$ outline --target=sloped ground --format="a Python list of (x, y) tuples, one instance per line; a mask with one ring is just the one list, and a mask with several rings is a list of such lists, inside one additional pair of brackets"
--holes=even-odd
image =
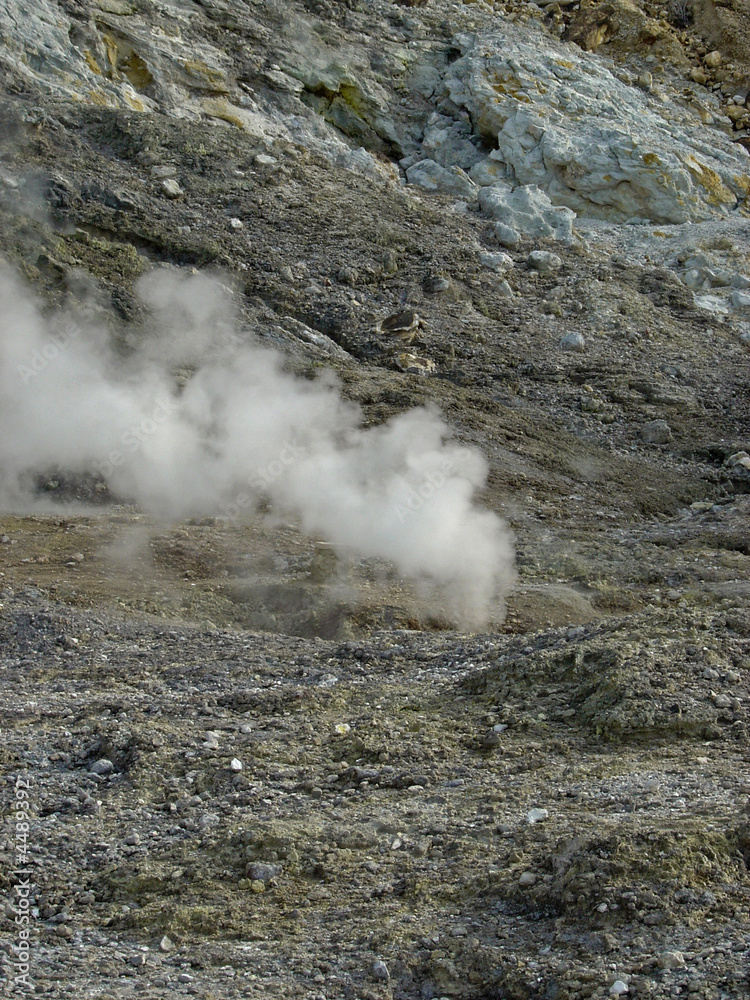
[[(446, 197), (397, 186), (393, 141), (379, 116), (385, 106), (406, 133), (434, 109), (398, 75), (393, 47), (423, 46), (447, 61), (452, 34), (502, 16), (482, 5), (255, 4), (253, 28), (229, 23), (248, 10), (206, 3), (162, 37), (231, 54), (212, 77), (210, 59), (177, 80), (121, 25), (146, 7), (107, 1), (81, 37), (102, 71), (109, 52), (120, 69), (103, 75), (100, 107), (45, 89), (4, 53), (0, 227), (3, 256), (54, 306), (76, 302), (109, 327), (125, 353), (142, 334), (143, 314), (132, 286), (153, 265), (220, 269), (235, 291), (244, 333), (284, 349), (290, 369), (310, 378), (330, 366), (373, 425), (416, 404), (437, 403), (460, 440), (480, 446), (491, 466), (483, 503), (507, 518), (516, 536), (518, 580), (506, 617), (477, 637), (452, 633), (385, 564), (343, 559), (275, 511), (175, 524), (158, 522), (111, 493), (102, 478), (71, 478), (63, 468), (39, 469), (39, 507), (5, 512), (0, 523), (4, 911), (2, 969), (12, 993), (19, 899), (13, 895), (15, 775), (28, 774), (34, 880), (31, 979), (41, 995), (360, 998), (577, 998), (606, 995), (617, 980), (635, 997), (747, 997), (748, 858), (747, 702), (750, 665), (748, 472), (733, 456), (750, 449), (745, 307), (723, 313), (698, 302), (676, 257), (703, 254), (733, 274), (747, 272), (748, 222), (741, 216), (691, 227), (581, 227), (587, 240), (556, 247), (560, 268), (543, 275), (528, 264), (531, 239), (510, 250), (514, 268), (495, 274), (479, 255), (498, 251), (492, 221)], [(295, 17), (314, 18), (332, 48), (389, 30), (383, 65), (359, 55), (361, 95), (309, 78), (299, 101), (276, 69), (289, 54)], [(701, 66), (709, 86), (738, 90), (732, 62), (710, 67), (695, 25), (662, 27), (665, 75), (645, 60), (653, 44), (600, 43), (634, 78), (647, 69), (666, 88)], [(434, 363), (434, 376), (409, 375), (376, 323), (407, 303), (426, 321), (410, 350)], [(190, 110), (186, 118), (114, 104), (124, 78), (145, 98)], [(523, 7), (505, 12), (569, 30), (587, 12)], [(263, 129), (226, 119), (241, 82), (251, 88)], [(380, 173), (334, 162), (350, 142), (376, 150)], [(182, 194), (169, 197), (154, 167), (174, 167)], [(583, 333), (584, 351), (561, 350), (560, 339), (571, 330)], [(647, 439), (653, 421), (669, 424), (661, 442)]]
[[(747, 685), (750, 626), (746, 610), (659, 611), (515, 637), (437, 635), (396, 629), (345, 643), (221, 631), (67, 610), (22, 591), (3, 610), (3, 767), (30, 775), (32, 863), (38, 888), (32, 943), (36, 991), (59, 996), (61, 979), (86, 996), (170, 996), (485, 997), (605, 996), (614, 981), (625, 981), (635, 996), (671, 996), (677, 987), (708, 998), (747, 995)], [(11, 892), (12, 840), (5, 840), (4, 887)]]

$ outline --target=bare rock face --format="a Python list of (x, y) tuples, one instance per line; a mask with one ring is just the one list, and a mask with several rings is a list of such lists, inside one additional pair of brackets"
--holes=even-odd
[[(616, 221), (637, 217), (657, 222), (677, 223), (700, 220), (736, 210), (750, 190), (750, 162), (744, 152), (718, 132), (708, 142), (692, 115), (674, 102), (664, 102), (617, 79), (596, 56), (559, 45), (510, 30), (488, 34), (459, 36), (462, 57), (452, 63), (445, 77), (445, 92), (457, 109), (467, 110), (483, 140), (497, 144), (489, 159), (504, 167), (505, 179), (511, 185), (535, 185), (545, 191), (554, 204), (567, 206), (580, 215)], [(469, 172), (481, 178), (480, 166)]]

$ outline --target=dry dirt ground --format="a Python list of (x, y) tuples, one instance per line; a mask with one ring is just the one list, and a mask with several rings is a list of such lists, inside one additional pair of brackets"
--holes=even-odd
[[(541, 275), (526, 263), (533, 241), (516, 248), (507, 288), (480, 263), (479, 252), (496, 249), (488, 219), (451, 201), (346, 172), (302, 147), (272, 145), (229, 127), (55, 101), (8, 85), (0, 114), (2, 175), (27, 181), (0, 186), (0, 253), (54, 309), (80, 300), (86, 274), (86, 302), (127, 352), (142, 320), (133, 282), (153, 265), (214, 270), (236, 289), (244, 332), (283, 350), (290, 370), (309, 379), (330, 367), (372, 426), (416, 404), (439, 405), (458, 440), (481, 448), (491, 469), (482, 503), (505, 518), (514, 533), (518, 579), (505, 616), (477, 636), (453, 632), (385, 563), (343, 558), (275, 510), (173, 523), (157, 522), (95, 477), (71, 477), (63, 467), (39, 468), (35, 507), (4, 510), (0, 519), (0, 705), (2, 788), (0, 971), (8, 997), (28, 991), (18, 977), (21, 917), (29, 912), (30, 990), (50, 997), (242, 997), (371, 1000), (572, 1000), (613, 995), (728, 1000), (749, 996), (750, 838), (747, 708), (750, 686), (750, 472), (729, 458), (750, 449), (750, 352), (738, 321), (702, 310), (673, 270), (633, 253), (628, 238), (609, 234), (554, 249), (563, 262), (555, 274)], [(425, 319), (416, 347), (436, 368), (430, 377), (404, 372), (377, 322), (407, 302)], [(168, 201), (151, 185), (145, 151), (181, 167), (185, 197)], [(725, 238), (718, 223), (694, 228), (697, 249), (731, 254), (749, 238), (745, 219)], [(19, 891), (18, 858), (33, 872), (28, 912)], [(585, 351), (561, 351), (560, 338), (572, 328), (584, 334)], [(653, 444), (644, 429), (655, 420), (669, 424), (669, 439)], [(333, 18), (346, 5), (317, 4)]]

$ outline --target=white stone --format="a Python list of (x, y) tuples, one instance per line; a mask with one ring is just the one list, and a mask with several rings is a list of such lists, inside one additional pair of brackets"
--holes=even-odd
[(435, 114), (429, 121), (422, 142), (422, 151), (431, 159), (446, 168), (457, 166), (467, 171), (485, 158), (484, 156), (471, 141), (471, 129), (468, 123), (454, 120), (446, 116)]
[(537, 823), (546, 821), (549, 817), (549, 813), (547, 809), (541, 808), (533, 808), (526, 814), (526, 822), (532, 825)]
[(431, 191), (455, 195), (462, 198), (472, 200), (476, 197), (477, 187), (464, 171), (459, 167), (446, 168), (432, 159), (424, 159), (406, 169), (407, 178), (410, 183)]
[(619, 996), (628, 993), (629, 989), (627, 984), (621, 980), (616, 980), (611, 986), (609, 991), (611, 995), (615, 996)]
[(581, 352), (585, 350), (585, 339), (578, 331), (566, 333), (560, 340), (560, 347), (565, 350)]
[(163, 193), (170, 199), (176, 199), (182, 196), (184, 192), (177, 181), (173, 178), (168, 178), (160, 181), (160, 186)]
[(502, 181), (507, 182), (512, 179), (512, 173), (504, 162), (496, 157), (493, 152), (487, 157), (474, 164), (469, 171), (469, 175), (474, 182), (481, 186), (488, 186)]
[(495, 237), (501, 245), (509, 247), (516, 247), (520, 242), (521, 237), (519, 232), (511, 226), (504, 223), (498, 223), (494, 229)]
[(502, 252), (484, 252), (480, 254), (480, 262), (485, 268), (499, 272), (504, 273), (514, 268), (515, 265), (513, 259), (509, 254)]
[(683, 954), (679, 951), (664, 951), (657, 958), (657, 964), (660, 969), (665, 970), (671, 970), (685, 967), (686, 963)]
[(545, 192), (533, 185), (513, 188), (503, 182), (479, 188), (479, 203), (484, 212), (504, 225), (509, 226), (526, 236), (537, 239), (553, 239), (568, 242), (572, 241), (572, 231), (575, 214), (570, 209), (554, 206)]
[(543, 274), (547, 274), (559, 269), (562, 265), (562, 260), (558, 255), (548, 251), (536, 250), (530, 253), (527, 259), (529, 267)]
[(243, 768), (242, 762), (237, 758), (233, 758), (230, 763), (230, 769), (234, 772), (242, 772)]
[(656, 444), (666, 444), (672, 441), (672, 434), (671, 429), (666, 421), (662, 420), (655, 420), (646, 424), (641, 428), (640, 435), (642, 440), (647, 443)]

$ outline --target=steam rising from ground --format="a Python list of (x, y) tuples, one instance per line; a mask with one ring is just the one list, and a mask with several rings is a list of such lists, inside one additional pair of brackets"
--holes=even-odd
[[(48, 319), (30, 294), (6, 267), (0, 271), (0, 501), (18, 503), (30, 474), (57, 466), (73, 473), (98, 472), (117, 495), (133, 498), (145, 509), (168, 518), (214, 514), (235, 517), (252, 510), (265, 497), (276, 508), (298, 516), (304, 531), (327, 538), (344, 554), (391, 560), (422, 594), (440, 602), (446, 615), (463, 628), (477, 628), (502, 614), (502, 600), (513, 580), (512, 542), (508, 530), (496, 515), (475, 505), (472, 498), (486, 479), (486, 461), (477, 451), (448, 441), (448, 429), (436, 410), (411, 409), (378, 427), (363, 428), (360, 408), (343, 400), (331, 376), (309, 382), (284, 372), (279, 354), (235, 338), (230, 295), (214, 280), (203, 275), (152, 271), (137, 290), (153, 319), (153, 331), (127, 361), (113, 353), (107, 331), (67, 314)], [(171, 372), (178, 365), (191, 365), (196, 372), (180, 390)]]

